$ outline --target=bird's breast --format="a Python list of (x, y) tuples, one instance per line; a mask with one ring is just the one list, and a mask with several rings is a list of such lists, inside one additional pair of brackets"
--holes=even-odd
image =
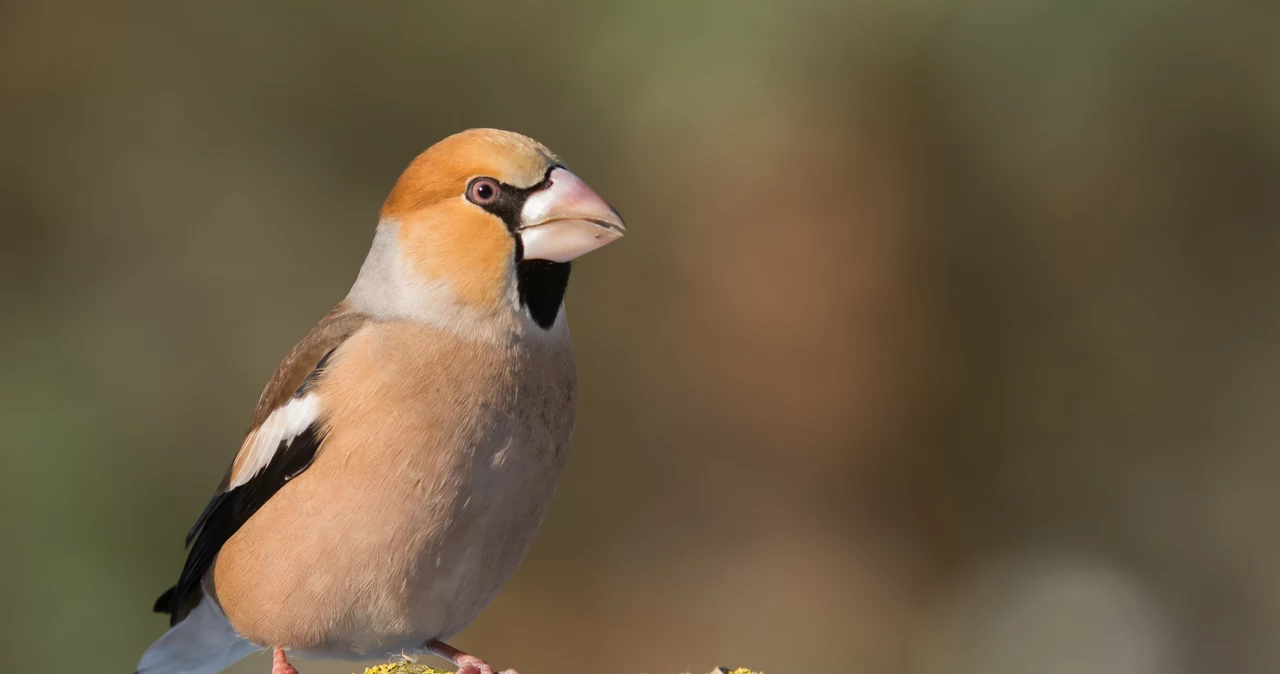
[(317, 388), (325, 403), (325, 439), (312, 465), (283, 488), (226, 543), (215, 568), (216, 592), (234, 627), (253, 642), (331, 657), (377, 655), (419, 647), (424, 640), (451, 636), (473, 620), (517, 567), (542, 522), (565, 462), (573, 420), (575, 384), (571, 349), (550, 341), (500, 345), (467, 343), (420, 326), (375, 325), (356, 334), (335, 357)]

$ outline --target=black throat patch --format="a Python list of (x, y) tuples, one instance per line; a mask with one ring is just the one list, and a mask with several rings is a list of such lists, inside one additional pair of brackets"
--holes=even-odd
[(571, 269), (570, 262), (563, 263), (546, 260), (528, 260), (518, 259), (516, 263), (517, 287), (521, 305), (527, 308), (533, 321), (544, 330), (552, 328), (564, 300)]

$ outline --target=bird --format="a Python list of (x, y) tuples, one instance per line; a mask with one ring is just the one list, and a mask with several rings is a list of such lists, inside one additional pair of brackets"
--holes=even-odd
[(572, 260), (619, 239), (626, 230), (621, 215), (542, 144), (519, 133), (494, 129), (471, 129), (446, 137), (411, 160), (383, 204), (368, 254), (347, 296), (293, 347), (265, 386), (239, 450), (214, 494), (186, 537), (188, 554), (176, 584), (157, 599), (153, 609), (170, 615), (170, 628), (142, 654), (137, 674), (215, 674), (256, 650), (273, 650), (272, 674), (297, 674), (288, 656), (354, 660), (432, 654), (451, 661), (461, 674), (494, 674), (490, 664), (445, 642), (472, 622), (511, 576), (535, 539), (566, 463), (577, 403), (575, 361), (564, 306)]

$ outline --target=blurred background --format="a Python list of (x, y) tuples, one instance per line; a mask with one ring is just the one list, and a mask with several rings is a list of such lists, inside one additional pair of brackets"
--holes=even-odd
[[(48, 661), (83, 661), (87, 671), (126, 673), (166, 624), (149, 606), (178, 575), (184, 535), (233, 457), (261, 388), (287, 349), (347, 291), (368, 248), (380, 202), (407, 161), (438, 138), (470, 126), (508, 127), (545, 141), (628, 218), (628, 238), (577, 265), (568, 301), (579, 354), (581, 401), (573, 457), (542, 534), (510, 585), (456, 644), (524, 674), (704, 672), (721, 663), (792, 674), (824, 670), (879, 674), (1280, 672), (1280, 489), (1280, 77), (1280, 3), (1169, 0), (981, 2), (336, 2), (70, 3), (9, 0), (0, 5), (0, 410), (5, 470), (0, 471), (0, 671), (42, 671)], [(300, 661), (302, 674), (344, 674), (358, 665)], [(259, 654), (231, 671), (268, 672), (269, 658)]]

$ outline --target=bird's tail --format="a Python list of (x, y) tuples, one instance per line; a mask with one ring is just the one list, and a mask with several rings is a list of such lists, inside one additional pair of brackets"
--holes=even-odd
[(203, 596), (194, 610), (157, 640), (143, 655), (137, 667), (137, 674), (216, 674), (247, 655), (260, 649), (236, 634), (223, 612), (211, 598)]

